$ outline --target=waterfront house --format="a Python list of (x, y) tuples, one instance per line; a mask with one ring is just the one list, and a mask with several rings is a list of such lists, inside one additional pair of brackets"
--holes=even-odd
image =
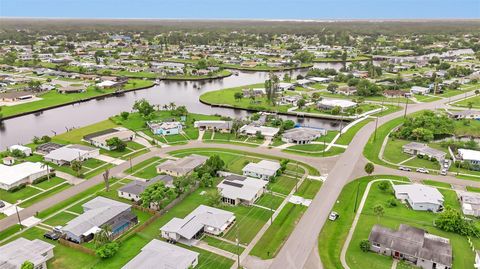
[(107, 141), (115, 137), (119, 138), (120, 140), (125, 142), (132, 141), (135, 137), (135, 133), (127, 128), (121, 127), (115, 127), (117, 128), (112, 128), (89, 134), (83, 137), (83, 140), (93, 145), (93, 146), (101, 148), (107, 150), (113, 150), (116, 148), (109, 146)]
[(288, 130), (285, 131), (282, 135), (282, 141), (286, 142), (287, 143), (304, 144), (308, 144), (320, 137), (327, 134), (327, 131), (324, 129), (317, 129), (301, 127), (300, 128), (296, 128)]
[(148, 127), (149, 127), (153, 134), (158, 135), (172, 135), (179, 134), (182, 130), (183, 125), (179, 122), (173, 121), (171, 122), (147, 122)]
[(331, 110), (332, 109), (336, 107), (338, 107), (343, 111), (347, 110), (348, 109), (353, 108), (357, 106), (357, 103), (348, 100), (340, 99), (323, 99), (317, 103), (317, 106), (321, 109)]
[(210, 130), (218, 132), (227, 133), (229, 133), (231, 130), (233, 122), (232, 121), (214, 120), (204, 120), (202, 121), (196, 121), (194, 122), (194, 126), (195, 128), (199, 128), (201, 130)]

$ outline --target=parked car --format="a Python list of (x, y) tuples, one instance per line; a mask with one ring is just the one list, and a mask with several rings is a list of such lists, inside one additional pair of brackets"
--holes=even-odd
[(63, 227), (61, 226), (56, 226), (54, 227), (53, 228), (53, 232), (59, 233), (62, 234), (63, 233), (62, 230)]
[(57, 240), (59, 239), (61, 235), (58, 233), (54, 231), (50, 231), (46, 233), (45, 232), (44, 237), (47, 239), (53, 240)]
[(332, 211), (329, 216), (329, 220), (334, 221), (337, 219), (338, 219), (339, 215), (337, 212), (333, 211)]
[(1, 208), (5, 207), (5, 203), (2, 201), (0, 201), (0, 208)]
[(417, 171), (416, 172), (427, 174), (429, 174), (429, 170), (425, 168), (419, 168), (415, 170)]
[(447, 174), (447, 170), (446, 169), (442, 169), (440, 173), (440, 175), (446, 176)]
[(406, 171), (411, 171), (411, 169), (407, 167), (401, 166), (400, 165), (399, 170)]

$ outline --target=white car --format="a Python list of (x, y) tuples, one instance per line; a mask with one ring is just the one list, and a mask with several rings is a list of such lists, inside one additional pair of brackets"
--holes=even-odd
[(425, 168), (419, 168), (415, 170), (417, 171), (416, 172), (427, 174), (429, 174), (429, 170)]
[(329, 216), (329, 218), (328, 216), (329, 220), (334, 221), (339, 217), (339, 214), (337, 212), (333, 211), (332, 211)]
[(399, 170), (406, 171), (411, 171), (411, 169), (407, 167), (401, 166), (400, 165)]

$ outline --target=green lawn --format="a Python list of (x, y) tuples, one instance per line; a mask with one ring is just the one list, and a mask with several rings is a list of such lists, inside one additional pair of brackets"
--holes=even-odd
[(232, 207), (228, 206), (223, 208), (234, 213), (236, 217), (236, 221), (223, 237), (231, 241), (235, 241), (238, 233), (238, 238), (240, 243), (246, 245), (252, 241), (255, 236), (266, 222), (268, 221), (273, 213), (272, 211), (257, 207), (251, 206), (238, 206)]
[(224, 250), (234, 254), (241, 253), (244, 251), (244, 247), (235, 245), (219, 239), (212, 236), (206, 235), (204, 235), (201, 240), (207, 243), (208, 245)]
[(370, 118), (368, 118), (366, 119), (361, 121), (357, 123), (346, 131), (346, 132), (342, 134), (336, 142), (336, 144), (344, 145), (348, 145), (352, 140), (353, 138), (360, 129), (370, 122), (374, 120)]
[(20, 231), (22, 227), (18, 224), (16, 224), (0, 232), (0, 241), (1, 241), (14, 234)]
[[(220, 149), (216, 148), (192, 148), (190, 149), (185, 149), (173, 151), (172, 150), (169, 154), (176, 157), (180, 157), (187, 156), (193, 154), (198, 154), (207, 156), (211, 156), (216, 154), (220, 156), (225, 163), (228, 170), (234, 173), (241, 173), (241, 169), (246, 165), (246, 161), (253, 161), (257, 162), (262, 159), (275, 160), (281, 160), (282, 158), (276, 156), (259, 154), (250, 152), (246, 153), (241, 151), (224, 148)], [(316, 176), (320, 175), (319, 171), (305, 163), (299, 163), (299, 168), (304, 167), (307, 169), (309, 174)], [(290, 162), (289, 167), (295, 163), (297, 162)]]
[(298, 181), (296, 179), (283, 175), (278, 177), (277, 177), (276, 181), (268, 184), (268, 189), (274, 192), (280, 193), (281, 194), (288, 195), (295, 186)]
[(293, 230), (295, 226), (305, 211), (306, 211), (307, 207), (290, 203), (287, 203), (284, 208), (280, 212), (273, 222), (260, 239), (254, 247), (250, 253), (250, 254), (258, 257), (262, 259), (270, 259), (276, 255), (283, 245), (288, 238), (290, 234)]
[(57, 186), (38, 195), (19, 204), (21, 205), (18, 206), (25, 208), (34, 204), (40, 201), (63, 191), (71, 187), (71, 185), (69, 184), (63, 184)]
[(411, 141), (389, 138), (387, 143), (384, 149), (383, 158), (387, 161), (397, 164), (410, 158), (416, 156), (413, 156), (403, 152), (402, 147), (406, 144), (410, 143)]
[(55, 186), (61, 183), (64, 183), (65, 181), (64, 179), (57, 177), (53, 177), (49, 179), (51, 180), (46, 180), (40, 183), (34, 185), (34, 186), (45, 190)]
[(284, 198), (274, 195), (271, 194), (267, 192), (266, 192), (254, 203), (258, 205), (259, 205), (276, 210), (281, 204), (283, 202)]
[(57, 225), (63, 226), (68, 222), (73, 219), (77, 217), (78, 216), (67, 212), (60, 212), (60, 213), (51, 218), (47, 219), (44, 223), (51, 226), (59, 226)]
[[(433, 222), (437, 215), (431, 212), (415, 211), (406, 206), (400, 204), (399, 206), (391, 208), (385, 206), (385, 214), (380, 218), (376, 217), (373, 212), (373, 207), (380, 203), (384, 203), (389, 199), (394, 197), (392, 191), (384, 192), (378, 189), (378, 182), (373, 184), (367, 199), (366, 203), (359, 220), (360, 225), (357, 225), (352, 241), (347, 252), (347, 261), (352, 268), (391, 268), (392, 257), (387, 257), (370, 252), (366, 253), (362, 252), (359, 247), (359, 242), (368, 237), (373, 225), (378, 223), (391, 228), (397, 228), (401, 223), (406, 224), (424, 229), (430, 233), (444, 237), (449, 238), (453, 249), (453, 253), (462, 253), (462, 259), (453, 259), (453, 268), (467, 268), (474, 262), (474, 253), (470, 250), (467, 238), (456, 234), (442, 231), (434, 227)], [(460, 206), (456, 198), (455, 192), (450, 190), (440, 190), (445, 198), (444, 204), (454, 207), (458, 210)], [(480, 245), (480, 239), (472, 239), (474, 246)]]
[(0, 200), (6, 201), (12, 204), (15, 203), (20, 200), (24, 200), (32, 196), (41, 192), (41, 191), (35, 188), (29, 186), (25, 186), (27, 187), (21, 189), (14, 192), (9, 192), (4, 190), (0, 190)]
[[(16, 105), (12, 106), (4, 106), (2, 110), (3, 116), (6, 117), (16, 115), (23, 113), (28, 113), (34, 111), (72, 102), (76, 102), (90, 98), (97, 97), (116, 91), (113, 89), (108, 90), (96, 91), (93, 87), (89, 86), (85, 92), (81, 93), (61, 94), (56, 91), (51, 91), (42, 94), (38, 96), (41, 100)], [(125, 89), (134, 87), (132, 83), (135, 83), (135, 88), (148, 87), (153, 85), (153, 81), (135, 80), (130, 80), (129, 84), (124, 87)]]
[(470, 102), (472, 104), (472, 108), (480, 109), (480, 96), (475, 96), (473, 97), (472, 97), (453, 103), (453, 106), (464, 107), (468, 107)]
[[(345, 185), (336, 201), (338, 201), (334, 206), (332, 210), (337, 212), (341, 216), (335, 221), (327, 221), (324, 225), (318, 239), (318, 247), (321, 260), (324, 268), (329, 269), (343, 268), (340, 261), (340, 254), (342, 246), (346, 239), (349, 230), (353, 221), (356, 197), (358, 192), (358, 203), (369, 181), (373, 180), (375, 177), (362, 177)], [(384, 178), (408, 181), (408, 179), (395, 176), (376, 176), (376, 178)]]
[(433, 186), (446, 188), (451, 189), (451, 185), (447, 183), (435, 181), (433, 180), (423, 180), (422, 182), (427, 185), (429, 185)]
[(110, 120), (105, 120), (94, 124), (79, 128), (74, 129), (70, 131), (60, 134), (54, 137), (54, 140), (65, 144), (72, 143), (80, 143), (84, 136), (89, 134), (108, 129), (117, 127), (119, 126)]
[(307, 199), (313, 199), (318, 191), (319, 191), (322, 185), (322, 181), (309, 179), (305, 179), (301, 185), (299, 186), (298, 190), (294, 195), (300, 196)]

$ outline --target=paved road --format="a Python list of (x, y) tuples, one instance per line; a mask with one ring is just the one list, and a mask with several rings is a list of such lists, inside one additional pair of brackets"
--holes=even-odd
[[(318, 240), (318, 236), (324, 224), (344, 185), (357, 177), (365, 175), (363, 171), (363, 167), (366, 161), (363, 155), (363, 150), (366, 144), (373, 133), (375, 128), (375, 122), (370, 122), (363, 127), (356, 135), (345, 152), (340, 157), (328, 175), (327, 179), (298, 224), (269, 268), (275, 269), (298, 268), (322, 268), (321, 261), (319, 264), (318, 252), (312, 252)], [(442, 98), (441, 100), (429, 103), (412, 104), (407, 106), (407, 114), (413, 113), (424, 109), (431, 110), (442, 107), (450, 100)], [(379, 118), (378, 122), (378, 126), (403, 115), (405, 111), (399, 111)], [(464, 98), (465, 94), (460, 96), (452, 97), (451, 101)], [(397, 173), (399, 172), (393, 169), (384, 171)], [(461, 184), (462, 180), (455, 179), (455, 182)], [(475, 95), (471, 91), (467, 96)]]

